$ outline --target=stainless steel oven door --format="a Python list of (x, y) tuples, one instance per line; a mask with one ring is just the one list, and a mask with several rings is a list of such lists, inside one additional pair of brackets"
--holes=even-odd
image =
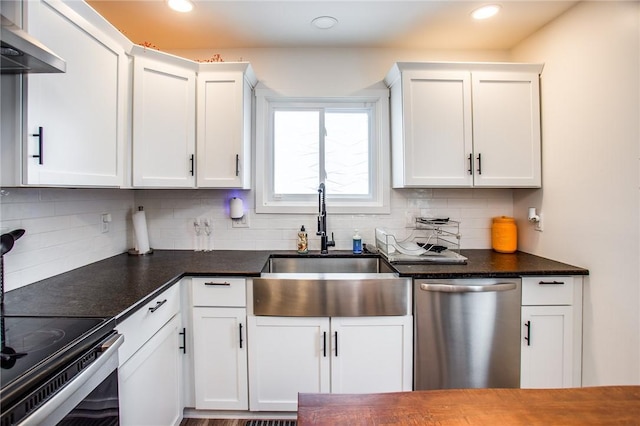
[[(115, 333), (99, 345), (100, 356), (48, 401), (18, 424), (23, 426), (32, 425), (46, 426), (63, 425), (67, 422), (78, 421), (77, 415), (86, 415), (83, 405), (91, 404), (95, 406), (96, 402), (92, 397), (99, 393), (102, 404), (115, 404), (116, 425), (118, 409), (117, 381), (118, 349), (124, 341), (124, 336)], [(90, 425), (90, 420), (81, 424)], [(113, 406), (107, 409), (113, 412)], [(106, 390), (107, 394), (101, 394)]]

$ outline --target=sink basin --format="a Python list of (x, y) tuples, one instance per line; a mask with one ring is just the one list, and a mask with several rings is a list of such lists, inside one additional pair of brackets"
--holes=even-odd
[(336, 273), (340, 272), (349, 273), (378, 273), (380, 260), (375, 257), (352, 257), (274, 257), (269, 260), (269, 272), (274, 273)]
[(260, 278), (253, 278), (253, 305), (254, 315), (267, 316), (320, 317), (389, 316), (411, 315), (411, 279), (399, 277), (395, 272), (380, 272), (379, 258), (339, 257), (293, 257), (291, 258), (270, 258), (270, 272), (263, 273)]

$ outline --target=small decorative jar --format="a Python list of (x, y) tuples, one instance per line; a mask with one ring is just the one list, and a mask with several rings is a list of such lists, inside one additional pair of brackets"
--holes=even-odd
[(491, 233), (492, 239), (492, 247), (496, 252), (505, 253), (514, 253), (517, 249), (517, 227), (514, 218), (505, 216), (493, 218)]

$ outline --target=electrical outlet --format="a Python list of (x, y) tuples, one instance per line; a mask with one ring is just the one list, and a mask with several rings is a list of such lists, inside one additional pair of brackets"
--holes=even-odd
[(231, 219), (232, 221), (232, 227), (235, 228), (248, 228), (250, 227), (249, 222), (249, 218), (247, 213), (245, 213), (241, 218), (237, 219)]
[(535, 231), (543, 232), (543, 215), (544, 214), (540, 213), (537, 215), (539, 216), (539, 220), (535, 223), (534, 228)]
[(105, 233), (109, 232), (110, 225), (111, 219), (112, 221), (111, 214), (106, 213), (108, 214), (102, 214), (101, 217), (101, 233)]

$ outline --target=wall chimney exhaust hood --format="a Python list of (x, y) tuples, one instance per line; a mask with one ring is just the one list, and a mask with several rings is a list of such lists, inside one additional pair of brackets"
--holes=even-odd
[(0, 74), (49, 73), (62, 73), (66, 72), (66, 62), (4, 16), (0, 16), (1, 21), (0, 48)]

